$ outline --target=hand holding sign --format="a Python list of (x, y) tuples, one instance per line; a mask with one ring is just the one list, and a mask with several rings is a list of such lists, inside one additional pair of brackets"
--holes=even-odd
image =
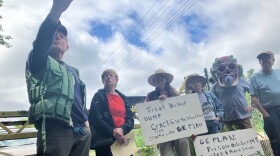
[(166, 95), (160, 95), (159, 98), (159, 100), (165, 100), (167, 98)]
[(168, 98), (164, 100), (159, 100), (142, 103), (136, 105), (138, 111), (140, 123), (143, 131), (144, 141), (146, 145), (150, 145), (155, 144), (186, 137), (190, 136), (193, 134), (199, 134), (207, 132), (207, 128), (203, 114), (197, 94), (190, 94), (188, 95), (180, 96), (176, 97)]
[(126, 135), (125, 136), (124, 143), (120, 145), (117, 141), (112, 145), (111, 146), (111, 150), (113, 155), (116, 156), (128, 156), (132, 155), (138, 151), (138, 150), (135, 143), (135, 136), (133, 130), (131, 132)]

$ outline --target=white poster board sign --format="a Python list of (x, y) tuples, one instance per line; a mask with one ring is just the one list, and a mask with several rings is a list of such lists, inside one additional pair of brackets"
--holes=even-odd
[(136, 105), (139, 116), (140, 123), (144, 137), (144, 141), (145, 145), (151, 145), (190, 136), (193, 134), (199, 134), (204, 133), (208, 131), (207, 129), (200, 102), (197, 94), (189, 94), (187, 95), (169, 98), (165, 100), (159, 100), (142, 103)]
[(256, 132), (254, 129), (247, 129), (243, 130), (239, 130), (228, 132), (213, 134), (212, 135), (198, 136), (195, 140), (194, 144), (196, 153), (197, 156), (225, 156), (223, 155), (230, 156), (253, 156), (264, 155), (264, 153)]

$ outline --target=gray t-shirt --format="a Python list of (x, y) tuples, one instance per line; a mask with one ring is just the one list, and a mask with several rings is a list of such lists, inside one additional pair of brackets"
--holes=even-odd
[(216, 117), (214, 107), (212, 104), (208, 103), (207, 98), (203, 92), (202, 93), (198, 93), (199, 98), (201, 105), (202, 110), (204, 115), (205, 120), (214, 120)]
[(260, 71), (252, 76), (251, 79), (250, 92), (251, 96), (255, 96), (259, 98), (259, 100), (263, 107), (268, 108), (276, 106), (280, 106), (280, 69), (274, 69), (271, 74), (267, 74)]
[(211, 90), (220, 100), (223, 104), (224, 108), (224, 121), (230, 121), (234, 120), (243, 119), (247, 118), (251, 116), (247, 110), (246, 109), (248, 105), (247, 103), (246, 96), (246, 91), (249, 91), (249, 84), (244, 79), (240, 81), (240, 78), (237, 86), (231, 87), (221, 87), (217, 84), (214, 86), (216, 87), (211, 89)]
[[(218, 82), (217, 82), (211, 87), (211, 91), (219, 100), (221, 99), (222, 91), (223, 91), (222, 87), (219, 86)], [(240, 85), (242, 85), (245, 91), (249, 93), (249, 85), (247, 81), (243, 78), (239, 78), (238, 80), (239, 80)]]

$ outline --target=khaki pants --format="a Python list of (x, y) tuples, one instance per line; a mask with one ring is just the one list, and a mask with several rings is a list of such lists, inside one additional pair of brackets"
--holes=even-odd
[(245, 129), (252, 128), (252, 124), (250, 120), (250, 117), (248, 117), (248, 118), (236, 120), (229, 121), (225, 121), (224, 123), (225, 127), (228, 131), (232, 131), (240, 129)]
[(179, 156), (192, 156), (190, 155), (189, 138), (182, 138), (180, 139), (179, 139), (162, 143), (158, 144), (158, 146), (157, 146), (160, 152), (160, 155), (163, 156), (174, 156), (176, 152), (176, 155)]

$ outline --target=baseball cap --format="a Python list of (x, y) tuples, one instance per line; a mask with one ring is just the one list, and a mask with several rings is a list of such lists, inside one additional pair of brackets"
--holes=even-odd
[(57, 30), (57, 31), (63, 33), (66, 37), (67, 35), (67, 30), (65, 26), (64, 25), (60, 25), (58, 29)]
[(273, 52), (269, 51), (265, 51), (261, 52), (261, 53), (257, 55), (257, 59), (264, 59), (269, 57), (270, 56), (274, 57), (274, 56)]

